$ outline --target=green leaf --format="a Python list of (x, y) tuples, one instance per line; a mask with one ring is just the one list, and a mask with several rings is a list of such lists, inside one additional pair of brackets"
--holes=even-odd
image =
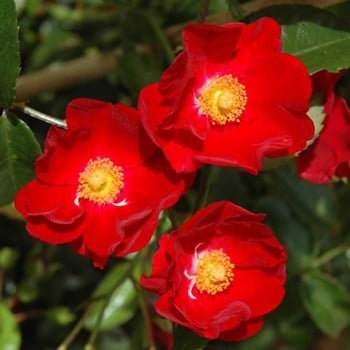
[(34, 163), (36, 159), (41, 153), (39, 144), (31, 131), (23, 121), (19, 120), (11, 115), (8, 115), (8, 117), (4, 116), (0, 117), (0, 206), (3, 206), (12, 202), (16, 192), (34, 178)]
[(180, 326), (177, 326), (175, 330), (174, 339), (174, 350), (200, 350), (204, 349), (208, 342), (208, 339), (203, 338), (197, 335), (188, 329)]
[(293, 209), (303, 221), (313, 224), (331, 227), (334, 224), (335, 220), (335, 210), (333, 198), (331, 196), (330, 189), (322, 185), (310, 183), (301, 179), (289, 168), (285, 169), (276, 169), (277, 178), (276, 181), (276, 186), (284, 197), (286, 202), (290, 204)]
[(332, 337), (337, 337), (350, 323), (350, 294), (342, 284), (338, 281), (329, 276), (318, 271), (312, 271), (303, 275), (300, 287), (300, 291), (303, 303), (306, 309), (315, 323), (323, 332)]
[[(131, 344), (131, 342), (128, 334), (122, 328), (118, 328), (109, 331), (105, 331), (97, 338), (96, 345), (95, 349), (102, 350), (110, 350), (114, 349), (119, 350), (127, 350), (134, 349)], [(141, 350), (141, 347), (136, 348)]]
[(304, 317), (305, 313), (298, 318), (289, 316), (287, 316), (291, 314), (283, 314), (287, 317), (281, 318), (278, 326), (279, 334), (286, 342), (292, 346), (292, 349), (304, 349), (304, 350), (312, 348), (314, 340), (318, 333), (313, 326), (311, 322)]
[[(130, 270), (130, 263), (124, 262), (117, 265), (107, 274), (93, 293), (93, 297), (97, 298), (101, 298), (101, 300), (94, 303), (91, 307), (90, 312), (85, 324), (85, 327), (90, 330), (94, 329), (99, 316), (104, 307), (103, 317), (100, 326), (101, 330), (111, 329), (125, 323), (133, 317), (137, 309), (137, 295), (133, 284), (131, 280), (126, 278)], [(105, 303), (105, 299), (112, 292), (107, 306)]]
[(311, 75), (312, 74), (325, 68), (329, 71), (336, 72), (343, 68), (348, 68), (350, 65), (350, 22), (339, 18), (330, 12), (310, 6), (302, 5), (282, 5), (278, 6), (272, 6), (258, 12), (248, 18), (248, 22), (263, 16), (269, 16), (275, 18), (278, 22), (282, 24), (283, 29), (282, 36), (284, 45), (283, 51), (299, 57), (307, 67)]
[(18, 33), (15, 4), (14, 0), (0, 0), (0, 58), (0, 102), (5, 108), (9, 108), (11, 105), (15, 94), (16, 80), (20, 70), (19, 51)]
[(17, 324), (15, 318), (12, 313), (8, 310), (6, 306), (0, 303), (0, 349), (5, 350), (15, 350), (20, 349), (21, 339), (21, 335)]

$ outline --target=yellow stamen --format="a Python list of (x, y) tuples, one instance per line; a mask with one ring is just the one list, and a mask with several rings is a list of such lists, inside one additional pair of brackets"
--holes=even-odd
[(237, 78), (234, 78), (230, 75), (223, 75), (223, 76), (212, 78), (203, 88), (198, 99), (199, 107), (199, 112), (210, 117), (213, 124), (224, 125), (229, 122), (240, 122), (240, 118), (244, 111), (247, 103), (247, 95), (245, 87), (243, 84), (239, 83)]
[(220, 249), (206, 252), (197, 262), (197, 272), (195, 278), (195, 284), (200, 293), (206, 292), (209, 294), (214, 295), (219, 292), (221, 292), (228, 288), (232, 281), (234, 276), (233, 270), (235, 265), (231, 263), (230, 257), (226, 254)]
[(122, 172), (122, 168), (120, 166), (116, 166), (109, 158), (99, 158), (94, 160), (90, 159), (84, 171), (79, 174), (79, 183), (77, 193), (77, 197), (87, 199), (93, 202), (100, 204), (113, 203), (120, 192), (124, 185), (124, 176)]

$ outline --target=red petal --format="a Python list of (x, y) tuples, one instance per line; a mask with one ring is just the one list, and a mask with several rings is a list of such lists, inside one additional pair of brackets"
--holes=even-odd
[(89, 251), (85, 246), (83, 242), (83, 236), (81, 236), (69, 244), (70, 248), (79, 254), (88, 258), (92, 260), (94, 266), (98, 268), (103, 269), (107, 262), (109, 258), (109, 256), (101, 256), (97, 255), (93, 252)]
[(307, 112), (312, 89), (311, 81), (304, 65), (295, 57), (287, 54), (279, 53), (265, 53), (260, 55), (257, 59), (246, 62), (243, 68), (241, 83), (246, 86), (248, 99), (248, 103), (266, 105), (273, 104), (294, 113), (303, 114)]
[(72, 186), (53, 186), (42, 184), (34, 179), (25, 187), (17, 193), (15, 200), (15, 206), (22, 214), (26, 218), (33, 216), (41, 216), (52, 222), (52, 223), (64, 225), (73, 223), (80, 219), (84, 212), (83, 208), (75, 205), (74, 201), (76, 194), (76, 188)]
[[(265, 315), (275, 309), (281, 302), (285, 294), (285, 290), (283, 286), (284, 280), (275, 276), (275, 272), (272, 270), (269, 274), (269, 271), (239, 268), (234, 269), (235, 276), (229, 292), (232, 300), (237, 300), (247, 305), (250, 307), (251, 317), (257, 317)], [(257, 297), (257, 290), (258, 292), (259, 297)]]
[(82, 235), (83, 231), (82, 230), (83, 222), (78, 222), (74, 224), (69, 224), (63, 225), (57, 224), (47, 220), (44, 217), (36, 216), (34, 217), (29, 217), (27, 220), (26, 227), (30, 235), (45, 242), (52, 244), (59, 244), (68, 243), (75, 240)]
[(263, 326), (264, 323), (263, 318), (256, 318), (246, 322), (242, 322), (238, 327), (231, 329), (233, 330), (226, 331), (220, 334), (219, 339), (230, 342), (237, 341), (241, 341), (245, 339), (254, 335), (260, 331)]
[[(186, 230), (195, 227), (196, 229), (201, 227), (205, 227), (210, 224), (218, 224), (222, 225), (227, 219), (229, 224), (230, 223), (235, 221), (240, 222), (248, 221), (261, 222), (265, 218), (265, 214), (259, 214), (251, 212), (231, 202), (227, 201), (217, 201), (210, 204), (196, 213), (176, 231), (173, 233), (178, 237), (187, 236)], [(211, 236), (215, 234), (215, 232), (211, 232)]]
[(350, 129), (350, 110), (344, 99), (335, 95), (333, 108), (330, 113), (326, 116), (325, 126), (320, 135), (312, 145), (300, 154), (297, 160), (297, 166), (299, 175), (304, 179), (312, 182), (321, 183), (329, 183), (336, 174), (338, 167), (343, 170), (343, 174), (347, 174), (345, 169), (349, 167), (350, 155), (350, 145), (349, 141)]
[(167, 293), (162, 295), (161, 295), (154, 305), (156, 311), (162, 316), (170, 320), (171, 321), (192, 329), (194, 328), (190, 322), (188, 322), (174, 306), (173, 302), (170, 300), (171, 296), (170, 292)]
[(247, 48), (249, 51), (252, 58), (253, 53), (255, 49), (259, 52), (264, 51), (281, 51), (282, 47), (281, 32), (281, 27), (276, 21), (271, 18), (264, 17), (251, 23), (245, 27), (241, 34), (240, 40), (237, 46), (241, 49)]
[(229, 293), (225, 292), (219, 293), (215, 295), (195, 293), (196, 299), (189, 298), (188, 289), (188, 284), (184, 282), (179, 288), (177, 293), (174, 297), (174, 305), (184, 318), (191, 324), (193, 328), (197, 329), (206, 337), (213, 339), (218, 338), (220, 331), (236, 327), (243, 320), (248, 320), (251, 316), (250, 306), (240, 300), (233, 298)]
[(313, 91), (316, 92), (323, 92), (325, 96), (329, 93), (333, 93), (334, 95), (334, 89), (335, 85), (344, 74), (347, 70), (342, 70), (337, 73), (331, 73), (326, 70), (322, 70), (312, 75)]
[(109, 256), (113, 254), (123, 239), (123, 232), (120, 226), (120, 223), (116, 214), (117, 209), (110, 205), (101, 205), (86, 203), (86, 218), (84, 230), (83, 246), (90, 251), (99, 256)]
[[(162, 95), (166, 97), (166, 101), (168, 100), (171, 102), (175, 100), (178, 96), (177, 94), (178, 88), (178, 84), (181, 84), (186, 67), (187, 55), (181, 52), (175, 59), (173, 63), (166, 69), (162, 75), (161, 80), (159, 83), (159, 91)], [(158, 86), (158, 84), (152, 84), (148, 86)]]
[(77, 185), (80, 172), (84, 170), (89, 160), (97, 158), (110, 158), (116, 165), (128, 167), (139, 164), (151, 157), (155, 151), (155, 147), (142, 127), (136, 110), (130, 107), (122, 105), (113, 105), (105, 102), (83, 99), (79, 99), (71, 102), (67, 107), (68, 131), (62, 131), (55, 127), (51, 128), (46, 138), (44, 154), (38, 160), (36, 164), (36, 171), (38, 178), (47, 183)]
[(91, 152), (87, 150), (86, 145), (91, 138), (91, 131), (87, 129), (82, 129), (74, 130), (68, 133), (56, 127), (51, 127), (45, 140), (45, 146), (44, 153), (36, 160), (35, 169), (37, 178), (44, 183), (58, 185), (70, 185), (77, 186), (78, 184), (79, 173), (83, 171), (87, 164), (91, 156)]
[(191, 24), (184, 28), (183, 33), (183, 37), (184, 51), (188, 54), (189, 66), (187, 70), (188, 71), (192, 70), (194, 72), (205, 67), (202, 66), (196, 66), (199, 62), (203, 61), (203, 56), (210, 61), (219, 62), (226, 62), (230, 60), (237, 50), (236, 45), (239, 39), (241, 32), (246, 25), (242, 23), (233, 23), (228, 25), (222, 26), (207, 24)]
[(114, 255), (123, 256), (132, 252), (138, 251), (145, 247), (151, 238), (155, 231), (158, 223), (159, 211), (155, 210), (144, 217), (137, 220), (136, 219), (134, 223), (130, 223), (123, 228), (124, 234), (124, 238), (122, 243), (118, 247)]

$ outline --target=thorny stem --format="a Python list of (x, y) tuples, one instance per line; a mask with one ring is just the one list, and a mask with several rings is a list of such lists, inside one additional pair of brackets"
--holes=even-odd
[(346, 244), (343, 244), (330, 250), (326, 252), (317, 259), (312, 263), (312, 267), (315, 268), (319, 267), (328, 262), (339, 255), (346, 252), (346, 251), (350, 250), (350, 245)]
[(57, 126), (61, 128), (67, 129), (67, 124), (65, 120), (62, 120), (45, 114), (30, 107), (26, 106), (22, 104), (16, 104), (15, 103), (14, 108), (19, 110), (26, 114), (27, 115), (34, 118), (45, 122), (49, 124)]
[(200, 6), (198, 18), (198, 22), (201, 23), (205, 22), (207, 15), (208, 15), (209, 5), (210, 0), (201, 0), (200, 2)]

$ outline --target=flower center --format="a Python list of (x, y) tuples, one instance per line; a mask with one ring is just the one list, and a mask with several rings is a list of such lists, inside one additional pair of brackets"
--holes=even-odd
[(109, 158), (99, 158), (94, 160), (90, 159), (84, 171), (79, 174), (79, 183), (77, 197), (87, 199), (93, 202), (100, 204), (113, 203), (116, 197), (120, 192), (124, 185), (124, 176), (122, 172), (122, 168), (120, 166), (116, 166)]
[(231, 283), (234, 276), (233, 272), (234, 266), (231, 262), (230, 257), (226, 254), (220, 249), (207, 252), (198, 260), (197, 265), (197, 273), (195, 277), (195, 284), (200, 293), (207, 292), (208, 294), (215, 295), (216, 293), (224, 291)]
[(203, 88), (198, 99), (199, 107), (199, 111), (201, 114), (208, 115), (211, 119), (213, 124), (224, 125), (229, 122), (240, 122), (240, 117), (243, 113), (245, 109), (247, 101), (247, 95), (245, 87), (243, 84), (239, 83), (237, 78), (234, 78), (230, 75), (224, 75), (211, 79)]

